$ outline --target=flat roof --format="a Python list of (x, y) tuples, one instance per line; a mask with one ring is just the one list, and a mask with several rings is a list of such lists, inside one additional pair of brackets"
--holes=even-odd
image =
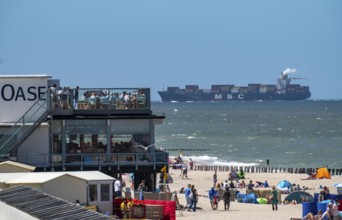
[[(69, 172), (41, 172), (19, 173), (8, 173), (0, 174), (0, 177), (1, 181), (7, 184), (33, 184), (38, 183), (38, 184), (47, 182), (64, 175), (68, 175), (85, 180), (86, 181), (113, 181), (116, 179), (99, 171), (71, 171)], [(7, 181), (3, 181), (3, 180), (2, 176), (6, 177)]]
[(100, 213), (89, 210), (81, 206), (78, 206), (72, 203), (62, 199), (45, 193), (27, 186), (19, 186), (6, 189), (0, 191), (0, 201), (19, 210), (39, 219), (51, 219), (49, 220), (58, 219), (90, 219), (88, 220), (97, 219), (111, 219), (111, 218)]
[(0, 165), (0, 166), (3, 165), (9, 165), (18, 167), (33, 171), (37, 168), (33, 166), (32, 166), (17, 162), (8, 160), (8, 161), (1, 162)]
[(20, 75), (12, 74), (14, 75), (7, 74), (9, 75), (0, 75), (0, 78), (50, 78), (53, 76), (49, 76), (45, 74), (40, 74), (24, 75)]
[(16, 173), (0, 173), (0, 183), (7, 183), (5, 182), (10, 181), (12, 180), (20, 177), (29, 173), (25, 172), (18, 172)]

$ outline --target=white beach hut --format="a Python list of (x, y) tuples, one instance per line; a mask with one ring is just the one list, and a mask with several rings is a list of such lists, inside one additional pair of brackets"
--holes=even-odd
[[(22, 185), (26, 185), (63, 199), (72, 202), (74, 202), (77, 198), (81, 204), (85, 204), (98, 207), (101, 212), (105, 213), (112, 214), (113, 194), (113, 186), (114, 178), (98, 171), (77, 171), (73, 172), (40, 172), (13, 174), (11, 177), (8, 173), (7, 181), (0, 183), (5, 188), (13, 187)], [(4, 174), (0, 174), (0, 179), (1, 179)]]

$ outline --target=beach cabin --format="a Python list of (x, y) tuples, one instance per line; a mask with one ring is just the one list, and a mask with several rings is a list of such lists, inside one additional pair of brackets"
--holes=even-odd
[(0, 206), (1, 220), (11, 220), (15, 219), (26, 220), (51, 219), (82, 219), (93, 220), (103, 219), (103, 220), (112, 218), (101, 213), (92, 211), (64, 200), (40, 191), (27, 186), (19, 186), (0, 191)]
[(120, 176), (124, 173), (134, 173), (136, 188), (141, 181), (145, 180), (148, 189), (152, 191), (157, 187), (157, 174), (164, 166), (168, 165), (168, 153), (160, 150), (155, 144), (155, 126), (162, 123), (165, 118), (164, 114), (156, 114), (151, 111), (150, 88), (83, 88), (75, 87), (71, 88), (48, 75), (0, 75), (0, 161), (9, 160), (26, 164), (36, 167), (35, 171), (72, 171), (97, 170), (114, 177)]
[(32, 172), (36, 169), (34, 168), (36, 167), (28, 165), (12, 161), (3, 161), (5, 162), (0, 162), (0, 173), (6, 173), (23, 172)]
[(112, 215), (113, 193), (113, 188), (114, 178), (98, 171), (76, 171), (74, 172), (44, 172), (22, 173), (15, 173), (11, 176), (10, 174), (0, 174), (1, 183), (4, 188), (10, 188), (25, 185), (30, 187), (74, 203), (77, 198), (81, 204), (98, 207), (104, 214), (106, 212)]

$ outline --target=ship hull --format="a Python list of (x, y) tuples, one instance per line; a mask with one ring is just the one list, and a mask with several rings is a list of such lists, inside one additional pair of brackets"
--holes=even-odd
[(310, 98), (311, 95), (310, 92), (280, 94), (274, 93), (245, 93), (247, 94), (239, 93), (213, 93), (191, 94), (180, 94), (164, 91), (158, 91), (159, 94), (163, 102), (192, 102), (190, 101), (199, 102), (215, 102), (238, 101), (266, 101), (289, 100), (304, 100)]

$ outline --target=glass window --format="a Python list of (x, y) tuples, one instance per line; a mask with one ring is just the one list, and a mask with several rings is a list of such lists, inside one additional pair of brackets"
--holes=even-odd
[(51, 132), (54, 133), (61, 133), (62, 131), (61, 132), (62, 128), (62, 120), (53, 120), (51, 126)]
[(89, 133), (104, 134), (106, 133), (107, 124), (105, 123), (107, 122), (106, 119), (103, 119), (99, 120), (66, 120), (66, 133), (72, 133), (85, 134)]
[(98, 201), (97, 194), (97, 185), (89, 185), (89, 201)]
[(61, 135), (53, 135), (53, 150), (52, 148), (53, 152), (51, 153), (56, 154), (61, 154), (62, 152), (62, 139)]
[(109, 189), (110, 185), (108, 184), (103, 184), (99, 185), (101, 186), (101, 201), (109, 201), (110, 195), (109, 196), (110, 192)]
[(134, 119), (136, 120), (111, 120), (111, 133), (121, 134), (126, 133), (149, 133), (150, 131), (150, 120), (148, 119), (138, 119), (140, 120)]

